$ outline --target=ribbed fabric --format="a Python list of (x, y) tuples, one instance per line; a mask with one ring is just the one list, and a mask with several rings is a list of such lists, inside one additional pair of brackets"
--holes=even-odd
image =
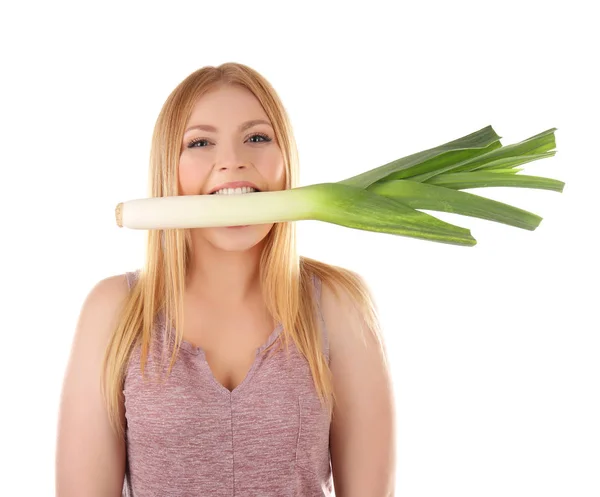
[[(170, 376), (161, 383), (156, 372), (167, 372), (172, 349), (164, 346), (167, 336), (163, 319), (156, 322), (144, 380), (140, 371), (140, 346), (135, 347), (126, 372), (123, 392), (125, 396), (127, 464), (123, 493), (123, 497), (314, 497), (333, 496), (333, 487), (329, 447), (329, 421), (326, 410), (321, 404), (315, 389), (308, 364), (290, 340), (289, 356), (284, 349), (264, 355), (260, 353), (281, 336), (282, 326), (277, 326), (257, 352), (255, 360), (243, 382), (231, 392), (216, 380), (206, 360), (204, 350), (184, 341)], [(329, 360), (328, 335), (318, 306), (325, 356)], [(140, 270), (126, 274), (131, 289)], [(317, 302), (320, 302), (321, 281), (314, 279)], [(160, 353), (167, 358), (161, 365)]]

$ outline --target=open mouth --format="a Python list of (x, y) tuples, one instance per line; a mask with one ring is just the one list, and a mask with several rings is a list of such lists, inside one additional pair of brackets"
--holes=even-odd
[(235, 195), (251, 193), (256, 192), (260, 192), (260, 190), (256, 188), (244, 186), (245, 187), (229, 188), (224, 188), (211, 193), (211, 195)]

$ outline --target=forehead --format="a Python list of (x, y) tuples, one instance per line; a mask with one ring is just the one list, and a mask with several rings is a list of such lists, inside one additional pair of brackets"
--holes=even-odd
[(190, 117), (189, 123), (193, 124), (197, 121), (201, 120), (211, 124), (216, 124), (219, 122), (223, 122), (262, 118), (268, 120), (265, 112), (258, 100), (250, 91), (245, 88), (234, 86), (223, 86), (212, 90), (198, 98), (194, 104)]

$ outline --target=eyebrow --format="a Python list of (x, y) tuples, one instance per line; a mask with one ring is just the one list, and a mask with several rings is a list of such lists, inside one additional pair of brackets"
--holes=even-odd
[[(259, 124), (265, 124), (271, 126), (271, 125), (268, 121), (261, 119), (254, 119), (256, 120), (251, 120), (241, 124), (239, 127), (239, 131), (242, 132), (249, 128)], [(191, 128), (186, 129), (185, 134), (192, 130), (202, 130), (215, 133), (218, 131), (214, 126), (205, 124), (196, 125), (189, 127)]]

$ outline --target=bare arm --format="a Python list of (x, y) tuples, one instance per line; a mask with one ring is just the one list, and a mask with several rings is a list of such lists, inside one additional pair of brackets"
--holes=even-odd
[(322, 304), (323, 314), (329, 335), (330, 347), (330, 365), (333, 375), (334, 389), (337, 399), (330, 431), (330, 448), (335, 492), (337, 497), (390, 497), (394, 496), (395, 476), (395, 420), (392, 381), (386, 363), (385, 352), (369, 330), (365, 330), (365, 324), (352, 302), (348, 293), (338, 287), (339, 299), (323, 284)]
[[(127, 282), (124, 275), (106, 278), (95, 285), (88, 295), (82, 307), (74, 337), (70, 356), (63, 382), (57, 434), (56, 457), (56, 497), (120, 497), (123, 487), (126, 457), (125, 441), (112, 433), (106, 409), (102, 400), (100, 385), (101, 367), (104, 353), (117, 318), (117, 313), (128, 292)], [(121, 398), (121, 419), (124, 425), (124, 410)]]

